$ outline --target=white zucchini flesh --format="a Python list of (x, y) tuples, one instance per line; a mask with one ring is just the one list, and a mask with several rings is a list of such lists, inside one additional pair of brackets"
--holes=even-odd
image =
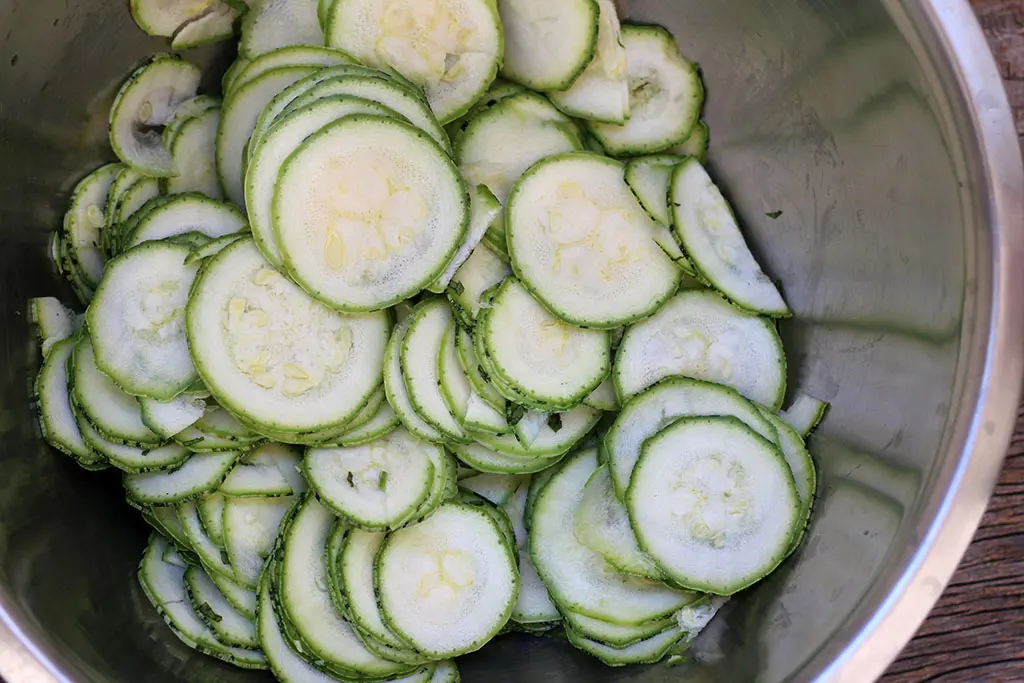
[(685, 159), (671, 154), (653, 154), (632, 158), (626, 163), (625, 178), (629, 186), (643, 207), (654, 220), (664, 226), (672, 226), (673, 216), (669, 206), (669, 198), (670, 184), (674, 169)]
[(265, 498), (226, 498), (222, 514), (222, 524), (226, 551), (236, 580), (244, 586), (251, 588), (256, 586), (267, 559), (273, 550), (283, 518), (295, 501), (293, 496)]
[(573, 646), (597, 658), (609, 666), (622, 666), (630, 664), (654, 663), (660, 661), (683, 636), (682, 631), (677, 627), (671, 627), (662, 632), (623, 648), (616, 648), (586, 637), (576, 632), (571, 628), (566, 630), (566, 635)]
[(355, 625), (392, 648), (409, 649), (409, 645), (395, 634), (383, 621), (377, 601), (374, 579), (375, 571), (375, 559), (386, 537), (386, 533), (353, 529), (345, 537), (338, 559), (339, 580)]
[(287, 158), (308, 137), (329, 123), (344, 116), (355, 114), (397, 115), (391, 110), (375, 102), (350, 96), (336, 96), (318, 100), (307, 106), (281, 117), (266, 133), (251, 155), (245, 178), (245, 205), (255, 240), (267, 260), (278, 266), (282, 265), (282, 258), (275, 239), (272, 220), (274, 188), (277, 182), (281, 168)]
[(172, 146), (174, 139), (184, 124), (212, 109), (219, 109), (221, 105), (221, 98), (208, 95), (198, 95), (179, 104), (176, 108), (171, 118), (166, 125), (162, 134), (164, 143), (169, 150)]
[(588, 121), (587, 126), (608, 154), (620, 156), (660, 152), (685, 141), (699, 118), (704, 97), (703, 88), (697, 66), (681, 56), (675, 41), (669, 32), (658, 26), (622, 26), (621, 36), (626, 54), (630, 117), (622, 126)]
[(797, 395), (795, 399), (789, 407), (779, 412), (779, 416), (799, 434), (805, 438), (818, 426), (828, 412), (830, 403), (802, 393)]
[(459, 332), (456, 321), (452, 319), (448, 324), (443, 334), (437, 360), (438, 385), (445, 405), (450, 413), (460, 425), (464, 426), (469, 404), (474, 392), (469, 380), (459, 362), (455, 339)]
[(277, 467), (266, 465), (256, 465), (240, 462), (233, 468), (219, 488), (220, 492), (225, 495), (235, 497), (267, 497), (292, 495), (294, 491), (287, 477)]
[(182, 50), (198, 47), (230, 38), (234, 35), (234, 24), (240, 14), (238, 10), (222, 2), (218, 1), (204, 13), (190, 20), (179, 28), (173, 35), (171, 46), (172, 50)]
[(626, 186), (622, 163), (588, 153), (572, 153), (550, 157), (533, 166), (514, 186), (506, 206), (506, 232), (513, 269), (520, 280), (547, 309), (569, 324), (606, 329), (618, 327), (653, 313), (670, 297), (680, 283), (681, 272), (651, 238), (653, 224)]
[(329, 595), (325, 550), (328, 535), (336, 517), (313, 497), (307, 496), (295, 512), (285, 530), (278, 594), (282, 609), (298, 634), (316, 657), (332, 666), (370, 677), (391, 677), (408, 670), (407, 666), (383, 660), (369, 651), (359, 639), (352, 625), (337, 611)]
[(483, 293), (500, 282), (512, 272), (508, 264), (498, 258), (486, 244), (481, 243), (476, 246), (468, 258), (455, 273), (448, 287), (447, 296), (468, 323), (473, 323), (479, 312)]
[(499, 507), (505, 506), (520, 487), (526, 478), (521, 475), (508, 475), (481, 473), (459, 480), (459, 487), (473, 492)]
[(624, 648), (657, 635), (669, 629), (678, 629), (674, 615), (637, 626), (625, 626), (566, 611), (563, 618), (569, 628), (583, 637), (614, 648)]
[(504, 77), (538, 91), (563, 90), (571, 86), (592, 59), (598, 42), (598, 4), (593, 0), (570, 0), (556, 4), (545, 0), (500, 0), (498, 7), (505, 34), (505, 54), (501, 73)]
[(469, 224), (465, 238), (443, 273), (432, 283), (427, 288), (430, 292), (439, 293), (444, 292), (460, 268), (469, 258), (483, 238), (485, 233), (501, 212), (501, 206), (495, 196), (485, 185), (475, 185), (469, 188), (470, 208)]
[(244, 83), (237, 84), (224, 101), (218, 129), (216, 145), (216, 157), (217, 171), (225, 197), (238, 206), (244, 206), (244, 189), (243, 184), (245, 168), (244, 150), (255, 127), (260, 112), (275, 95), (288, 86), (315, 71), (317, 67), (307, 66), (284, 66), (271, 69)]
[(353, 115), (329, 124), (301, 144), (282, 167), (274, 193), (273, 220), (275, 236), (289, 274), (309, 292), (339, 310), (356, 311), (382, 310), (417, 293), (442, 273), (465, 236), (469, 215), (465, 187), (451, 159), (424, 133), (401, 121), (377, 116)]
[(457, 683), (461, 680), (460, 673), (454, 660), (444, 660), (438, 662), (432, 678), (429, 683)]
[(584, 615), (622, 625), (636, 625), (667, 616), (695, 599), (693, 594), (624, 574), (616, 570), (601, 557), (578, 541), (571, 521), (582, 500), (584, 486), (598, 467), (596, 449), (588, 449), (571, 456), (541, 489), (534, 500), (530, 531), (530, 554), (537, 570), (555, 601), (566, 608)]
[(538, 93), (524, 91), (504, 98), (491, 107), (483, 110), (467, 122), (455, 140), (455, 158), (467, 182), (472, 185), (481, 184), (489, 188), (501, 203), (505, 204), (513, 183), (529, 168), (544, 157), (583, 149), (578, 126)]
[(680, 376), (668, 376), (627, 401), (604, 437), (604, 445), (610, 472), (617, 496), (623, 501), (635, 465), (639, 457), (643, 443), (674, 421), (682, 417), (723, 415), (737, 418), (768, 441), (776, 442), (779, 436), (773, 425), (755, 406), (733, 389), (726, 386)]
[(575, 534), (581, 543), (599, 554), (619, 571), (656, 581), (664, 581), (664, 576), (652, 560), (640, 550), (626, 510), (616, 495), (607, 465), (602, 465), (594, 473), (585, 486), (582, 498), (574, 516)]
[(199, 246), (194, 247), (190, 255), (186, 261), (188, 264), (200, 262), (215, 255), (225, 248), (239, 239), (251, 236), (251, 232), (247, 230), (244, 230), (215, 238)]
[[(223, 516), (223, 511), (226, 498), (223, 494), (216, 492), (199, 498), (194, 502), (199, 516), (201, 526), (206, 535), (217, 548), (224, 549)], [(230, 575), (233, 577), (233, 570)]]
[(132, 72), (118, 93), (110, 112), (110, 141), (116, 155), (128, 166), (149, 176), (158, 177), (173, 176), (176, 172), (173, 157), (163, 145), (159, 127), (167, 123), (180, 103), (196, 95), (201, 73), (197, 67), (174, 56), (161, 54), (154, 57)]
[(749, 310), (776, 317), (785, 317), (791, 314), (777, 287), (763, 271), (746, 244), (732, 209), (699, 161), (691, 158), (680, 163), (673, 172), (671, 180), (671, 200), (674, 228), (690, 260), (703, 277), (733, 302)]
[(550, 415), (528, 447), (521, 444), (515, 435), (498, 436), (481, 433), (473, 434), (478, 442), (505, 455), (522, 458), (550, 457), (566, 453), (587, 434), (600, 419), (603, 412), (581, 405), (569, 411)]
[(626, 506), (640, 546), (673, 582), (691, 589), (728, 596), (749, 586), (766, 576), (786, 557), (800, 520), (801, 506), (790, 470), (780, 450), (733, 417), (682, 418), (645, 443), (627, 491)]
[(709, 137), (709, 129), (707, 125), (704, 121), (698, 121), (694, 127), (686, 141), (681, 144), (669, 148), (668, 152), (681, 156), (689, 156), (695, 158), (701, 163), (705, 163), (708, 151)]
[(162, 558), (168, 547), (167, 541), (158, 534), (152, 534), (139, 566), (138, 575), (140, 583), (147, 597), (168, 624), (176, 636), (191, 647), (240, 667), (258, 669), (267, 667), (266, 660), (260, 652), (242, 648), (228, 647), (218, 641), (215, 635), (196, 614), (188, 597), (184, 581), (184, 569), (172, 562), (165, 562)]
[(182, 531), (189, 543), (189, 547), (199, 558), (204, 568), (214, 575), (223, 576), (230, 579), (234, 577), (233, 570), (223, 552), (206, 532), (202, 524), (196, 502), (190, 501), (176, 505), (178, 519)]
[(562, 459), (563, 455), (524, 457), (504, 454), (480, 443), (471, 444), (452, 444), (451, 449), (458, 459), (470, 467), (481, 472), (499, 474), (528, 474), (538, 472), (554, 465)]
[(73, 402), (81, 408), (87, 418), (107, 437), (121, 439), (136, 445), (158, 446), (163, 440), (144, 424), (141, 417), (141, 410), (136, 399), (122, 390), (97, 367), (92, 344), (88, 335), (82, 334), (75, 344), (69, 381)]
[[(507, 405), (505, 398), (500, 394), (490, 381), (476, 355), (473, 338), (470, 332), (464, 328), (458, 327), (455, 341), (460, 363), (474, 390), (483, 402), (493, 410), (499, 413), (503, 420), (505, 416)], [(502, 425), (498, 422), (502, 428), (497, 433), (508, 433), (507, 422)]]
[(106, 258), (102, 246), (102, 232), (106, 225), (105, 210), (109, 193), (115, 177), (124, 167), (120, 164), (108, 164), (92, 172), (77, 185), (73, 192), (70, 207), (64, 218), (62, 237), (67, 243), (69, 252), (86, 282), (94, 289), (101, 279)]
[(185, 570), (184, 579), (187, 591), (194, 610), (216, 636), (219, 641), (229, 646), (254, 649), (260, 647), (253, 621), (235, 609), (202, 568), (191, 567)]
[(52, 296), (30, 299), (29, 307), (30, 316), (36, 337), (39, 343), (42, 355), (45, 359), (54, 344), (72, 336), (81, 325), (81, 321), (75, 313), (66, 307), (57, 299)]
[(393, 68), (423, 89), (438, 120), (444, 124), (462, 115), (478, 100), (495, 78), (503, 52), (502, 28), (495, 3), (488, 0), (341, 0), (332, 4), (327, 17), (326, 43), (349, 52), (363, 63), (380, 68)]
[(173, 237), (197, 233), (213, 239), (237, 233), (245, 229), (247, 224), (245, 215), (234, 205), (224, 203), (198, 193), (190, 192), (173, 196), (150, 210), (139, 220), (130, 236), (126, 236), (125, 248), (128, 249), (148, 241), (160, 241)]
[(376, 586), (383, 615), (389, 626), (421, 652), (438, 659), (460, 655), (479, 649), (506, 624), (519, 591), (519, 577), (512, 551), (497, 525), (486, 511), (465, 504), (447, 503), (423, 522), (390, 533), (377, 557)]
[(255, 620), (257, 607), (257, 594), (252, 590), (232, 580), (213, 572), (207, 574), (230, 604), (243, 615), (250, 619)]
[(221, 112), (219, 107), (210, 109), (184, 123), (169, 145), (169, 150), (174, 160), (177, 175), (165, 180), (165, 189), (168, 194), (175, 194), (187, 192), (197, 192), (213, 199), (220, 199), (224, 196), (216, 170), (216, 140)]
[(184, 327), (184, 309), (190, 288), (198, 271), (198, 265), (184, 265), (190, 249), (184, 245), (156, 242), (137, 247), (107, 263), (105, 275), (86, 314), (97, 366), (129, 394), (169, 401), (195, 383), (198, 377), (190, 355)]
[[(191, 455), (187, 449), (176, 443), (140, 448), (125, 445), (108, 440), (87, 420), (83, 418), (77, 422), (85, 443), (96, 453), (101, 455), (103, 459), (124, 472), (135, 473), (162, 471), (176, 468), (185, 462)], [(80, 459), (79, 462), (90, 463), (88, 459)]]
[[(546, 623), (561, 620), (561, 614), (549, 596), (547, 589), (534, 568), (529, 555), (529, 542), (524, 520), (531, 477), (510, 477), (498, 475), (505, 481), (519, 481), (518, 487), (502, 508), (506, 513), (513, 527), (516, 542), (521, 585), (517, 600), (510, 617), (512, 621), (522, 625)], [(478, 477), (495, 475), (476, 475)]]
[(205, 383), (221, 405), (255, 425), (290, 433), (319, 430), (342, 425), (356, 415), (380, 384), (390, 322), (385, 313), (348, 316), (325, 308), (270, 266), (250, 239), (239, 239), (206, 262), (186, 308), (186, 324), (193, 357)]
[(513, 429), (504, 413), (497, 410), (480, 396), (476, 391), (472, 390), (467, 400), (465, 414), (461, 421), (465, 429), (495, 435), (504, 435), (512, 433)]
[(84, 440), (72, 410), (67, 381), (67, 367), (74, 345), (73, 339), (66, 339), (56, 343), (42, 365), (35, 387), (39, 408), (40, 427), (44, 438), (50, 445), (71, 456), (89, 463), (103, 463), (103, 458), (97, 456)]
[(589, 395), (584, 399), (583, 403), (591, 407), (604, 411), (618, 411), (620, 406), (618, 398), (612, 378), (609, 376)]
[(155, 178), (141, 178), (125, 191), (119, 203), (115, 217), (115, 221), (122, 226), (118, 231), (118, 250), (121, 250), (120, 239), (123, 235), (123, 226), (127, 224), (130, 218), (139, 211), (152, 199), (160, 195), (160, 182)]
[(373, 530), (393, 528), (414, 513), (428, 496), (435, 475), (433, 462), (440, 457), (439, 446), (419, 440), (402, 428), (364, 446), (349, 448), (312, 448), (307, 450), (304, 466), (306, 476), (322, 503), (358, 527)]
[[(762, 407), (759, 411), (772, 423), (778, 434), (778, 446), (790, 469), (794, 482), (801, 509), (801, 519), (806, 520), (809, 516), (812, 509), (817, 480), (817, 475), (814, 463), (801, 435), (779, 417)], [(799, 533), (794, 540), (799, 540)]]
[(630, 118), (630, 88), (627, 79), (627, 60), (626, 51), (621, 41), (621, 28), (615, 4), (612, 0), (596, 0), (599, 10), (597, 43), (593, 58), (568, 89), (551, 91), (546, 94), (553, 104), (566, 114), (587, 120), (622, 125)]
[(439, 298), (428, 300), (416, 308), (412, 316), (410, 325), (404, 335), (400, 351), (401, 370), (412, 406), (421, 418), (438, 430), (447, 439), (458, 441), (469, 440), (466, 433), (448, 409), (439, 386), (438, 361), (445, 332), (453, 321), (453, 314), (446, 300)]
[(130, 0), (130, 12), (137, 25), (149, 35), (165, 37), (171, 37), (184, 25), (207, 12), (216, 5), (220, 4), (220, 0), (195, 0), (191, 2), (183, 2), (179, 0)]
[(268, 572), (260, 582), (257, 616), (257, 626), (261, 647), (276, 678), (284, 683), (337, 683), (337, 678), (327, 675), (314, 667), (296, 654), (285, 638), (279, 621), (282, 617), (277, 614), (272, 599)]
[(129, 496), (137, 502), (148, 505), (167, 504), (188, 500), (216, 490), (241, 454), (236, 452), (225, 452), (208, 454), (195, 454), (179, 467), (173, 471), (135, 474), (127, 474), (124, 479), (125, 488)]
[(396, 325), (388, 342), (385, 353), (384, 384), (387, 399), (401, 422), (409, 432), (424, 440), (439, 442), (445, 440), (440, 431), (418, 415), (411, 401), (402, 370), (400, 357), (404, 338), (414, 318), (409, 317)]
[(587, 330), (565, 324), (540, 305), (516, 278), (506, 278), (500, 286), (482, 323), (474, 333), (484, 335), (483, 344), (495, 371), (518, 392), (553, 408), (566, 409), (576, 406), (603, 382), (611, 370), (610, 342), (608, 333), (600, 330)]
[(299, 45), (324, 45), (324, 35), (317, 18), (317, 10), (318, 0), (264, 0), (250, 9), (243, 19), (239, 47), (240, 56), (251, 60), (261, 55), (283, 47)]
[(772, 321), (733, 306), (713, 292), (705, 290), (683, 290), (678, 293), (653, 316), (627, 329), (617, 352), (613, 367), (613, 375), (619, 396), (627, 399), (668, 375), (681, 375), (734, 387), (748, 399), (777, 410), (784, 396), (786, 383), (786, 361), (780, 337)]

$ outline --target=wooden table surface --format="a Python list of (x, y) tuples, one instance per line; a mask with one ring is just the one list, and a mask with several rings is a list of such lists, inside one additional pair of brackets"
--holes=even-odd
[[(1024, 681), (1024, 409), (1022, 405), (1005, 466), (993, 499), (971, 546), (941, 599), (916, 636), (883, 679), (883, 683), (904, 683), (980, 681), (1003, 682)], [(999, 63), (1015, 113), (1018, 131), (1024, 143), (1024, 0), (971, 0)]]

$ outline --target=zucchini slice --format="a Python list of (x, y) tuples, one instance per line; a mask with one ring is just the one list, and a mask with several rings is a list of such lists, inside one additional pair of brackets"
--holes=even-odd
[(801, 505), (790, 470), (780, 450), (734, 417), (683, 417), (644, 443), (627, 491), (626, 506), (640, 546), (675, 584), (719, 595), (730, 595), (750, 586), (771, 572), (787, 555), (801, 520)]
[(384, 542), (376, 561), (376, 589), (385, 622), (417, 650), (437, 659), (452, 657), (477, 650), (493, 637), (507, 622), (519, 591), (519, 577), (512, 551), (498, 526), (484, 509), (458, 503), (447, 503), (423, 522), (391, 533)]
[(696, 64), (689, 62), (680, 54), (675, 40), (669, 32), (660, 26), (646, 26), (624, 25), (620, 34), (626, 53), (630, 118), (622, 125), (594, 122), (587, 122), (588, 128), (608, 154), (622, 156), (661, 152), (686, 141), (699, 118), (704, 98), (703, 87)]
[(287, 46), (308, 45), (319, 46), (324, 44), (324, 34), (317, 18), (318, 0), (262, 0), (248, 11), (242, 21), (241, 34), (238, 48), (240, 56), (250, 60), (267, 53)]
[(259, 642), (252, 619), (239, 612), (227, 599), (203, 569), (196, 567), (189, 567), (184, 574), (184, 581), (189, 598), (196, 613), (216, 636), (219, 642), (229, 646), (251, 649), (259, 649)]
[[(200, 520), (200, 525), (205, 534), (217, 548), (224, 549), (223, 516), (225, 497), (221, 492), (215, 492), (193, 501)], [(233, 570), (230, 575), (233, 579)]]
[[(547, 589), (534, 568), (529, 555), (529, 542), (525, 522), (525, 513), (531, 481), (536, 476), (522, 477), (508, 477), (499, 475), (503, 481), (515, 481), (519, 483), (518, 487), (508, 499), (502, 508), (506, 513), (512, 525), (516, 542), (521, 585), (519, 595), (510, 617), (511, 621), (521, 625), (536, 625), (561, 620), (561, 615), (549, 595)], [(476, 475), (476, 477), (486, 477), (495, 475)]]
[(276, 49), (252, 59), (238, 75), (233, 84), (233, 90), (245, 85), (271, 70), (283, 67), (303, 66), (315, 69), (314, 73), (341, 65), (356, 65), (355, 60), (345, 52), (318, 45), (293, 45)]
[(106, 257), (102, 246), (103, 232), (107, 224), (105, 213), (107, 199), (115, 178), (125, 167), (120, 164), (107, 164), (94, 171), (80, 181), (73, 191), (70, 208), (65, 215), (61, 234), (67, 245), (69, 254), (85, 282), (94, 290), (102, 277)]
[(380, 385), (385, 346), (391, 326), (386, 313), (346, 316), (323, 307), (268, 265), (251, 239), (239, 239), (206, 262), (187, 304), (186, 321), (189, 342), (199, 373), (219, 404), (253, 425), (278, 432), (299, 433), (341, 426), (355, 416)]
[(731, 208), (698, 159), (691, 158), (681, 162), (672, 172), (670, 196), (674, 228), (690, 260), (702, 277), (736, 304), (752, 311), (775, 317), (788, 317), (791, 313), (776, 286), (762, 270), (747, 246)]
[(465, 187), (451, 159), (424, 133), (404, 122), (379, 116), (355, 115), (340, 119), (307, 138), (283, 164), (274, 193), (273, 220), (275, 236), (289, 274), (311, 294), (335, 308), (350, 312), (380, 310), (415, 295), (444, 271), (465, 235), (469, 216)]
[(800, 506), (800, 520), (798, 533), (794, 534), (793, 544), (790, 548), (795, 548), (802, 537), (803, 529), (809, 519), (813, 505), (817, 482), (817, 472), (813, 461), (800, 434), (781, 419), (763, 407), (758, 407), (764, 416), (772, 423), (779, 435), (778, 446), (792, 474)]
[[(184, 447), (176, 443), (140, 448), (112, 442), (83, 417), (78, 420), (78, 425), (85, 443), (106, 462), (126, 473), (138, 473), (168, 471), (178, 468), (191, 457), (191, 453)], [(88, 460), (80, 459), (79, 463), (94, 464)]]
[(772, 423), (750, 402), (730, 387), (685, 377), (670, 375), (628, 400), (605, 435), (603, 442), (612, 480), (618, 497), (623, 500), (643, 443), (676, 419), (687, 416), (731, 416), (737, 418), (765, 439), (774, 443), (780, 438)]
[(42, 356), (45, 358), (56, 343), (67, 339), (77, 332), (81, 325), (81, 320), (74, 312), (67, 308), (57, 299), (53, 297), (32, 298), (29, 302), (29, 312), (36, 338), (39, 343)]
[(258, 447), (247, 453), (235, 466), (221, 485), (219, 491), (224, 495), (232, 497), (262, 497), (285, 496), (305, 492), (306, 483), (298, 470), (303, 459), (296, 448), (284, 444), (269, 443)]
[(780, 411), (779, 416), (799, 434), (805, 438), (817, 427), (827, 414), (830, 406), (828, 402), (813, 397), (800, 392), (790, 406), (784, 410)]
[(180, 103), (195, 96), (202, 73), (197, 67), (173, 55), (157, 54), (133, 71), (119, 91), (111, 109), (109, 123), (111, 144), (115, 153), (122, 162), (141, 173), (155, 177), (168, 177), (177, 174), (173, 158), (163, 144), (160, 128), (167, 123)]
[(695, 125), (686, 141), (667, 150), (670, 153), (680, 156), (689, 156), (695, 158), (702, 164), (706, 162), (709, 142), (709, 129), (707, 124), (703, 121), (698, 121)]
[(505, 34), (505, 54), (501, 73), (503, 77), (538, 91), (568, 89), (584, 70), (593, 57), (598, 43), (599, 8), (596, 0), (567, 0), (553, 4), (547, 0), (500, 0), (498, 7)]
[(141, 30), (152, 36), (171, 37), (184, 25), (207, 12), (216, 5), (221, 5), (220, 0), (197, 0), (190, 2), (183, 2), (179, 0), (130, 0), (129, 7), (132, 17)]
[(149, 505), (159, 505), (175, 503), (194, 499), (217, 489), (241, 454), (237, 452), (225, 452), (208, 454), (194, 454), (175, 470), (164, 472), (155, 472), (124, 475), (124, 485), (129, 497), (140, 504)]
[(501, 211), (501, 206), (495, 196), (485, 185), (475, 185), (469, 188), (470, 206), (469, 224), (466, 236), (456, 253), (450, 261), (444, 272), (432, 283), (426, 288), (430, 291), (436, 293), (443, 293), (463, 264), (467, 261), (482, 239), (489, 227), (498, 217)]
[(234, 25), (240, 14), (238, 10), (218, 0), (213, 6), (203, 13), (191, 19), (181, 26), (172, 36), (171, 49), (176, 50), (181, 50), (199, 47), (221, 41), (234, 36)]
[(209, 109), (185, 122), (180, 128), (168, 146), (177, 170), (177, 175), (164, 181), (164, 191), (168, 194), (176, 194), (188, 192), (197, 192), (216, 200), (222, 199), (223, 194), (216, 168), (216, 140), (221, 112), (219, 107)]
[(283, 519), (295, 502), (295, 496), (264, 498), (225, 498), (222, 514), (222, 522), (225, 550), (237, 582), (249, 588), (255, 587), (277, 540)]
[(695, 597), (691, 592), (675, 590), (661, 584), (622, 574), (577, 539), (572, 521), (582, 500), (585, 485), (598, 467), (596, 449), (586, 449), (568, 458), (536, 495), (530, 520), (530, 554), (537, 570), (555, 601), (562, 607), (584, 615), (621, 625), (638, 625), (668, 616), (681, 607), (694, 601)]
[(482, 243), (475, 247), (469, 257), (453, 275), (446, 293), (461, 321), (470, 327), (476, 319), (480, 309), (483, 293), (499, 283), (512, 272), (507, 263), (498, 258), (486, 244)]
[(444, 438), (439, 430), (419, 416), (413, 406), (402, 370), (400, 357), (404, 339), (413, 319), (411, 315), (396, 325), (386, 347), (384, 367), (384, 385), (387, 399), (401, 422), (409, 432), (422, 439), (429, 441), (442, 442)]
[(619, 125), (623, 125), (630, 117), (630, 87), (627, 78), (627, 54), (621, 38), (621, 29), (615, 3), (611, 0), (596, 0), (599, 10), (597, 44), (593, 58), (568, 89), (552, 91), (546, 94), (553, 104), (568, 115), (587, 120)]
[(487, 0), (339, 0), (332, 3), (326, 18), (326, 43), (349, 52), (363, 63), (380, 68), (393, 68), (423, 89), (438, 120), (443, 124), (461, 116), (482, 96), (496, 76), (503, 52), (502, 28), (495, 3)]
[(681, 272), (652, 239), (653, 222), (643, 211), (625, 183), (622, 163), (588, 153), (569, 153), (546, 158), (534, 166), (516, 182), (506, 205), (506, 232), (513, 270), (525, 286), (551, 312), (571, 325), (604, 329), (615, 328), (652, 314), (674, 293), (681, 279)]
[(652, 317), (627, 329), (615, 357), (613, 375), (619, 397), (628, 399), (666, 376), (676, 374), (731, 386), (748, 399), (777, 411), (784, 397), (786, 385), (786, 361), (780, 337), (772, 321), (731, 305), (717, 294), (707, 290), (681, 290)]
[(452, 444), (451, 449), (458, 459), (470, 467), (480, 472), (499, 474), (529, 474), (542, 471), (556, 464), (562, 459), (563, 455), (524, 457), (506, 454), (480, 443), (471, 444)]
[(674, 616), (652, 621), (636, 626), (625, 626), (608, 622), (578, 614), (567, 610), (563, 616), (567, 627), (579, 635), (607, 646), (618, 649), (628, 647), (640, 641), (653, 637), (670, 629), (678, 629)]
[(662, 153), (635, 157), (626, 162), (625, 178), (632, 191), (643, 207), (652, 218), (663, 226), (672, 226), (673, 216), (669, 207), (670, 182), (674, 168), (682, 162), (683, 158), (675, 155)]
[(191, 192), (175, 195), (156, 205), (152, 205), (150, 209), (136, 224), (130, 235), (125, 235), (124, 248), (128, 249), (148, 241), (155, 241), (193, 234), (201, 235), (213, 239), (236, 234), (247, 227), (246, 216), (234, 205), (221, 202), (199, 193)]
[(233, 570), (222, 550), (206, 532), (200, 517), (197, 502), (193, 501), (176, 504), (177, 517), (182, 531), (188, 541), (188, 546), (198, 557), (202, 565), (211, 575), (224, 577), (229, 580), (234, 578)]
[(207, 573), (210, 578), (233, 607), (249, 619), (255, 620), (257, 607), (257, 594), (252, 590), (215, 572)]
[(104, 464), (106, 459), (91, 448), (84, 439), (73, 412), (68, 391), (68, 381), (67, 367), (75, 342), (69, 338), (55, 343), (40, 370), (35, 386), (35, 391), (39, 408), (39, 421), (43, 437), (53, 447), (83, 463), (87, 466), (98, 466)]
[(625, 647), (617, 648), (584, 636), (572, 628), (566, 628), (566, 635), (570, 643), (575, 647), (597, 658), (607, 665), (615, 667), (635, 664), (656, 663), (666, 656), (669, 652), (683, 637), (683, 633), (676, 625), (655, 635)]

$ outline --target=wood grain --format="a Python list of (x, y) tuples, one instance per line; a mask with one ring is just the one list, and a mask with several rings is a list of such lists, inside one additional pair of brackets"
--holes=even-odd
[[(918, 633), (883, 679), (883, 683), (905, 683), (986, 681), (999, 682), (1024, 681), (1024, 409), (1022, 405), (1006, 463), (992, 501), (973, 542), (941, 599)], [(1015, 114), (1018, 132), (1024, 139), (1024, 0), (972, 0), (972, 4), (998, 61)]]

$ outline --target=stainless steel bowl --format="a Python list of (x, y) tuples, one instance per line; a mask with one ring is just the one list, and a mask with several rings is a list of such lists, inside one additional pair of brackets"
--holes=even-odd
[[(998, 72), (965, 0), (635, 0), (620, 7), (631, 19), (666, 24), (688, 55), (702, 64), (709, 95), (706, 114), (712, 133), (711, 169), (728, 192), (767, 270), (779, 278), (798, 317), (782, 325), (791, 361), (791, 385), (834, 403), (828, 422), (810, 444), (822, 474), (816, 513), (806, 544), (776, 575), (741, 598), (700, 638), (687, 665), (609, 670), (556, 642), (507, 635), (461, 663), (466, 681), (871, 681), (895, 657), (939, 595), (975, 529), (1000, 466), (1013, 423), (1024, 354), (1024, 308), (1010, 300), (1024, 292), (1024, 188), (1018, 144)], [(107, 110), (121, 78), (137, 58), (167, 46), (140, 34), (121, 0), (0, 0), (0, 337), (5, 361), (0, 368), (0, 614), (8, 630), (0, 653), (0, 671), (9, 683), (60, 681), (122, 683), (268, 680), (195, 655), (175, 640), (139, 592), (134, 574), (146, 531), (123, 501), (116, 474), (86, 474), (40, 444), (26, 394), (37, 363), (24, 311), (28, 296), (68, 295), (46, 260), (46, 244), (76, 179), (110, 155), (105, 136)], [(210, 66), (229, 57), (210, 51), (190, 56)]]

